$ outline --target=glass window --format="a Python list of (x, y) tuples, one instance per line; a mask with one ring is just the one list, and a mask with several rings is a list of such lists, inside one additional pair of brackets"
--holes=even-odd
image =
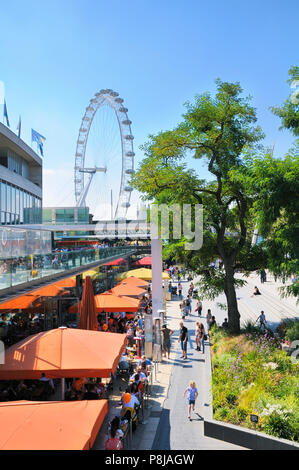
[(89, 223), (89, 209), (87, 208), (78, 208), (77, 212), (78, 214), (78, 222), (83, 222), (87, 224)]
[(55, 210), (56, 214), (56, 223), (62, 223), (66, 220), (65, 219), (64, 209), (57, 209)]
[(23, 223), (24, 221), (24, 192), (22, 191), (20, 191), (20, 223)]
[(1, 209), (2, 211), (6, 211), (6, 184), (3, 182), (1, 182)]
[(16, 212), (16, 188), (12, 186), (11, 189), (11, 211), (14, 215)]
[(16, 211), (15, 211), (19, 216), (20, 212), (20, 190), (16, 188), (16, 199), (15, 197), (16, 203)]
[(74, 211), (76, 210), (72, 209), (65, 209), (65, 212), (64, 210), (65, 215), (64, 219), (66, 223), (73, 223), (75, 219), (74, 215)]
[(11, 186), (9, 185), (7, 185), (7, 206), (6, 210), (9, 212), (11, 212)]

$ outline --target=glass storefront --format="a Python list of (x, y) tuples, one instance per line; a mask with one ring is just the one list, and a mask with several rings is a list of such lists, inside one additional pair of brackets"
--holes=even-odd
[(0, 179), (0, 223), (5, 225), (16, 224), (42, 224), (42, 200), (39, 198), (20, 188), (6, 182)]

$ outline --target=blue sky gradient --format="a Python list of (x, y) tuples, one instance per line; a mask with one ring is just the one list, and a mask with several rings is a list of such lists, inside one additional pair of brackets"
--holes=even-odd
[(275, 141), (275, 156), (282, 156), (290, 147), (294, 139), (289, 132), (278, 130), (281, 121), (268, 110), (271, 105), (280, 105), (291, 93), (286, 81), (289, 67), (298, 63), (298, 24), (299, 2), (294, 0), (254, 0), (241, 2), (236, 0), (205, 2), (198, 0), (132, 0), (125, 2), (118, 0), (54, 0), (42, 2), (35, 0), (16, 0), (1, 5), (0, 78), (5, 84), (8, 112), (12, 130), (16, 131), (20, 113), (22, 117), (22, 137), (29, 145), (32, 127), (47, 138), (44, 148), (44, 205), (58, 204), (62, 182), (67, 193), (63, 199), (65, 204), (71, 204), (73, 188), (72, 179), (76, 141), (82, 116), (91, 97), (102, 88), (111, 88), (119, 93), (128, 108), (135, 138), (136, 165), (143, 158), (139, 146), (145, 142), (149, 134), (172, 128), (179, 122), (184, 111), (183, 103), (192, 99), (196, 93), (215, 90), (214, 80), (218, 77), (227, 81), (240, 82), (245, 94), (253, 96), (252, 104), (257, 108), (258, 121), (266, 135), (264, 145), (272, 146)]

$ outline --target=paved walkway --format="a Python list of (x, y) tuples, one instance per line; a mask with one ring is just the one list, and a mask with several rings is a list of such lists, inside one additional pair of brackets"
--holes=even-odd
[[(203, 431), (203, 424), (206, 390), (210, 386), (205, 381), (205, 355), (210, 353), (208, 346), (204, 355), (196, 350), (195, 339), (194, 334), (196, 321), (202, 321), (206, 327), (205, 318), (200, 318), (192, 312), (192, 316), (185, 319), (184, 323), (189, 332), (188, 353), (188, 360), (184, 361), (180, 358), (181, 354), (180, 343), (178, 343), (178, 331), (181, 318), (179, 306), (180, 300), (168, 302), (167, 307), (168, 326), (175, 331), (172, 342), (171, 359), (167, 362), (171, 368), (171, 373), (169, 386), (152, 446), (152, 450), (227, 450), (237, 450), (242, 448), (225, 442), (205, 437)], [(199, 396), (196, 401), (195, 412), (191, 412), (191, 421), (188, 420), (187, 407), (187, 398), (183, 398), (183, 394), (191, 379), (195, 381), (199, 392)], [(190, 283), (183, 283), (183, 295), (187, 294), (187, 289)], [(194, 310), (195, 301), (193, 301), (193, 312)]]
[[(253, 273), (248, 277), (244, 277), (237, 275), (240, 278), (244, 279), (247, 283), (244, 287), (237, 289), (237, 295), (239, 311), (241, 316), (241, 326), (243, 326), (249, 321), (255, 323), (262, 309), (264, 310), (268, 327), (275, 330), (279, 323), (286, 318), (292, 319), (299, 318), (299, 308), (294, 297), (281, 298), (279, 288), (285, 285), (280, 282), (275, 282), (272, 277), (268, 275), (266, 283), (261, 284), (259, 275)], [(224, 293), (214, 301), (203, 300), (203, 312), (206, 313), (209, 307), (216, 319), (217, 324), (221, 325), (227, 315), (226, 311), (222, 309), (219, 304), (226, 304), (226, 299)], [(262, 295), (251, 297), (255, 286), (258, 287)], [(194, 283), (197, 284), (195, 279)], [(193, 302), (195, 306), (195, 300)]]
[[(153, 393), (149, 401), (149, 406), (145, 411), (144, 424), (140, 424), (134, 434), (130, 450), (139, 450), (237, 450), (242, 448), (225, 442), (205, 437), (203, 433), (203, 419), (205, 411), (205, 399), (209, 385), (205, 379), (205, 358), (209, 351), (208, 344), (204, 356), (195, 349), (194, 331), (196, 322), (198, 318), (194, 312), (196, 300), (192, 301), (192, 316), (188, 318), (184, 322), (189, 331), (190, 339), (188, 346), (188, 360), (182, 362), (180, 346), (177, 340), (179, 325), (181, 318), (179, 306), (180, 302), (178, 298), (167, 303), (167, 324), (175, 332), (172, 338), (171, 359), (163, 359), (154, 377)], [(258, 276), (254, 274), (247, 279), (247, 285), (239, 289), (237, 293), (241, 322), (243, 326), (248, 320), (255, 321), (261, 310), (265, 311), (269, 326), (273, 328), (284, 318), (299, 318), (299, 313), (295, 299), (280, 299), (278, 288), (283, 284), (276, 283), (271, 278), (266, 284), (261, 284)], [(113, 395), (109, 397), (109, 412), (94, 445), (94, 449), (103, 449), (107, 438), (108, 423), (115, 415), (120, 413), (120, 399), (121, 393), (118, 382), (114, 389)], [(192, 422), (187, 419), (187, 399), (182, 396), (191, 379), (195, 381), (199, 391), (199, 396), (196, 403), (195, 411), (192, 415)], [(209, 307), (220, 326), (228, 314), (219, 307), (218, 303), (225, 303), (225, 296), (220, 296), (214, 301), (203, 301), (203, 316)], [(250, 298), (255, 284), (263, 294), (257, 297)], [(183, 288), (183, 295), (186, 296), (190, 282), (182, 282)], [(200, 318), (206, 327), (205, 317)]]

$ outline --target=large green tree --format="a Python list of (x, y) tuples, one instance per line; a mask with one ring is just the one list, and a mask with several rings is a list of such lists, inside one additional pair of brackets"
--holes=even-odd
[[(249, 270), (259, 268), (263, 262), (263, 253), (260, 248), (250, 244), (254, 226), (250, 214), (254, 198), (248, 191), (241, 179), (236, 177), (247, 167), (242, 155), (249, 149), (254, 149), (263, 137), (261, 130), (256, 124), (257, 119), (255, 110), (250, 104), (250, 98), (243, 97), (243, 92), (239, 83), (230, 83), (216, 80), (217, 91), (214, 97), (209, 92), (196, 96), (194, 103), (187, 103), (183, 121), (175, 129), (150, 136), (148, 141), (143, 147), (145, 156), (132, 180), (133, 186), (144, 194), (144, 198), (159, 203), (202, 203), (204, 208), (204, 234), (203, 247), (196, 251), (185, 251), (182, 240), (178, 242), (171, 241), (166, 248), (167, 256), (171, 255), (188, 262), (197, 273), (201, 275), (200, 288), (202, 294), (211, 298), (222, 292), (226, 294), (228, 313), (229, 329), (237, 333), (241, 327), (235, 287), (242, 282), (235, 277), (235, 267), (242, 267)], [(208, 180), (201, 178), (194, 169), (187, 168), (186, 158), (190, 153), (194, 159), (203, 159), (210, 176)], [(223, 271), (217, 270), (211, 264), (217, 257), (223, 261)]]

